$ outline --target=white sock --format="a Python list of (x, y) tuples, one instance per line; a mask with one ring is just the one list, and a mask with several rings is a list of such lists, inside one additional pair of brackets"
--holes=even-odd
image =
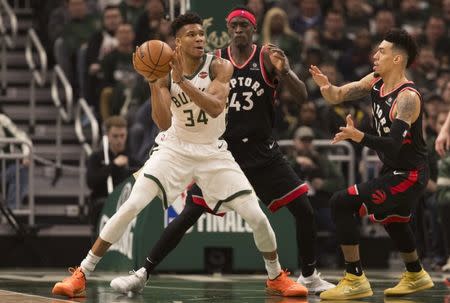
[(279, 262), (278, 256), (273, 260), (269, 260), (264, 258), (265, 266), (266, 269), (268, 274), (269, 279), (274, 279), (278, 276), (279, 276), (282, 270)]
[(92, 272), (94, 271), (97, 264), (101, 259), (101, 257), (96, 256), (92, 251), (91, 249), (81, 263), (80, 266), (82, 269), (85, 275), (87, 276)]

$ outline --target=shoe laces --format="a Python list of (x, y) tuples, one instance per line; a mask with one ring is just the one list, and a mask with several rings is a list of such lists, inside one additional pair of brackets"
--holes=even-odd
[(273, 281), (277, 281), (275, 282), (282, 284), (286, 286), (291, 286), (297, 283), (287, 277), (291, 274), (286, 268), (286, 270), (282, 270), (282, 271), (278, 277)]
[(85, 275), (83, 271), (82, 271), (80, 267), (69, 267), (68, 270), (72, 275), (71, 276), (64, 279), (63, 282), (65, 282), (74, 278), (79, 279), (85, 279)]
[(129, 271), (129, 275), (133, 275), (137, 277), (137, 278), (141, 278), (138, 274), (136, 270), (132, 269), (134, 270)]
[(407, 274), (407, 272), (403, 272), (401, 278), (400, 282), (407, 283), (409, 284), (407, 285), (413, 286), (415, 281), (412, 276)]
[(343, 277), (338, 283), (336, 286), (336, 287), (340, 287), (341, 285), (341, 287), (346, 284), (351, 284), (352, 280), (350, 279), (349, 278), (346, 273), (345, 273)]

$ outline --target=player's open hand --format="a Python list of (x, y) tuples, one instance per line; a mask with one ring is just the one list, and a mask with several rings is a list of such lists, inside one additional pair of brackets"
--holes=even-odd
[(290, 70), (290, 68), (288, 59), (285, 54), (284, 51), (275, 45), (270, 43), (266, 45), (266, 47), (271, 63), (272, 63), (276, 70), (282, 74), (287, 74)]
[(435, 142), (435, 149), (439, 156), (444, 157), (447, 151), (449, 150), (450, 146), (450, 135), (447, 130), (443, 127), (438, 136)]
[(179, 82), (182, 80), (183, 74), (183, 68), (184, 58), (181, 52), (181, 47), (177, 46), (174, 53), (172, 61), (171, 60), (170, 65), (172, 69), (172, 78), (175, 83)]
[(346, 118), (346, 126), (344, 127), (340, 127), (340, 132), (336, 134), (332, 142), (332, 144), (333, 144), (346, 140), (350, 140), (360, 143), (364, 135), (364, 133), (363, 133), (354, 127), (354, 123), (352, 119), (350, 113)]
[(327, 76), (321, 72), (321, 71), (317, 66), (313, 65), (311, 65), (309, 69), (310, 74), (311, 74), (313, 79), (315, 82), (320, 88), (322, 91), (322, 88), (326, 89), (327, 88), (331, 85), (329, 81)]

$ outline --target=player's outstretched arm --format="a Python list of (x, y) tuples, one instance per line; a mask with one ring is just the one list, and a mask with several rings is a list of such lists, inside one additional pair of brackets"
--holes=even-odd
[(171, 98), (170, 93), (168, 87), (169, 77), (167, 76), (160, 79), (153, 83), (149, 83), (151, 94), (150, 99), (152, 111), (151, 113), (153, 121), (154, 121), (160, 130), (167, 130), (171, 126), (171, 122), (172, 114), (170, 110)]
[(323, 96), (326, 101), (332, 104), (338, 104), (345, 101), (349, 101), (361, 98), (369, 94), (372, 87), (373, 80), (375, 79), (372, 72), (363, 78), (361, 80), (349, 83), (339, 87), (332, 85), (329, 81), (326, 75), (322, 73), (320, 69), (316, 66), (312, 65), (309, 70), (315, 83), (318, 85)]
[(447, 116), (447, 118), (441, 129), (437, 138), (435, 142), (435, 149), (438, 154), (442, 157), (444, 157), (446, 153), (450, 148), (450, 111)]
[(229, 83), (233, 73), (233, 65), (227, 60), (220, 58), (215, 59), (211, 64), (211, 71), (215, 77), (214, 79), (206, 91), (202, 91), (195, 87), (190, 81), (186, 81), (184, 76), (182, 74), (182, 63), (183, 58), (178, 48), (175, 52), (174, 59), (171, 64), (173, 73), (172, 74), (174, 82), (179, 85), (182, 90), (188, 95), (191, 100), (213, 118), (215, 118), (223, 112), (225, 108), (229, 91), (230, 90)]
[(291, 70), (288, 59), (285, 54), (283, 50), (272, 44), (268, 44), (264, 46), (264, 65), (268, 71), (274, 70), (274, 71), (279, 82), (282, 82), (292, 95), (296, 97), (295, 100), (300, 104), (306, 101), (308, 97), (306, 87), (303, 81), (300, 80), (295, 73)]
[(360, 131), (354, 128), (353, 123), (350, 116), (347, 117), (347, 126), (340, 128), (341, 132), (337, 134), (334, 139), (334, 142), (338, 142), (346, 139), (350, 139), (374, 150), (382, 152), (392, 157), (397, 157), (400, 151), (404, 137), (412, 124), (418, 119), (420, 112), (420, 100), (418, 95), (411, 91), (407, 90), (398, 94), (397, 101), (396, 117), (392, 123), (390, 130), (389, 136), (384, 137), (371, 135)]

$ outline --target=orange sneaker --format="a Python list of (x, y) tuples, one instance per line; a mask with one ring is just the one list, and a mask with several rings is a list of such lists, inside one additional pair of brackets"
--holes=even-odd
[(266, 283), (266, 293), (270, 295), (285, 296), (285, 297), (302, 296), (308, 296), (308, 291), (306, 287), (290, 279), (288, 276), (290, 273), (286, 271), (282, 271), (278, 277), (273, 280), (268, 279)]
[(78, 297), (85, 297), (86, 291), (86, 280), (85, 275), (80, 267), (73, 268), (69, 268), (69, 272), (72, 273), (72, 276), (64, 279), (62, 282), (57, 282), (52, 290), (52, 294), (57, 295), (61, 295), (66, 296), (71, 298)]

